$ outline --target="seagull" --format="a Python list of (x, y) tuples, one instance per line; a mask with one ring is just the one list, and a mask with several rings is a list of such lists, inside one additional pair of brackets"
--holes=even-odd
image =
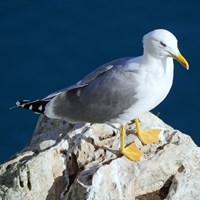
[(28, 109), (34, 112), (43, 114), (49, 118), (65, 120), (71, 123), (85, 122), (94, 123), (104, 123), (109, 124), (118, 123), (120, 126), (120, 152), (125, 156), (131, 160), (136, 161), (140, 160), (144, 153), (133, 143), (125, 147), (124, 143), (125, 131), (125, 126), (128, 121), (134, 120), (136, 125), (136, 133), (142, 144), (159, 143), (159, 129), (146, 130), (142, 130), (139, 123), (139, 117), (143, 114), (153, 109), (165, 99), (171, 88), (173, 80), (173, 74), (174, 68), (173, 59), (176, 59), (183, 66), (189, 70), (189, 64), (179, 51), (176, 37), (170, 31), (163, 29), (156, 29), (143, 36), (143, 55), (136, 57), (130, 57), (120, 58), (105, 64), (97, 68), (75, 84), (64, 89), (58, 91), (43, 98), (32, 101), (30, 100), (21, 100), (16, 103), (17, 107)]

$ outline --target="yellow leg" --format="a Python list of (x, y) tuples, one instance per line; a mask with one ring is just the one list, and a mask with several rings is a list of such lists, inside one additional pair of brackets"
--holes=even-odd
[(135, 144), (133, 143), (126, 147), (124, 147), (124, 139), (125, 133), (126, 131), (124, 126), (121, 126), (120, 129), (120, 152), (129, 159), (135, 161), (141, 160), (139, 159), (143, 156), (143, 152), (137, 148)]
[(159, 141), (159, 136), (160, 130), (158, 129), (145, 130), (141, 130), (138, 118), (136, 118), (135, 121), (136, 128), (136, 132), (138, 136), (138, 137), (143, 144), (156, 143), (160, 142)]

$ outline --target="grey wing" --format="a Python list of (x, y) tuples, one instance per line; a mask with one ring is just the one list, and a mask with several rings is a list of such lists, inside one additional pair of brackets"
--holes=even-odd
[(97, 68), (93, 71), (87, 75), (80, 81), (77, 83), (81, 86), (82, 85), (86, 85), (90, 83), (90, 82), (94, 80), (99, 76), (105, 73), (110, 70), (117, 65), (119, 64), (117, 63), (123, 63), (128, 60), (133, 58), (127, 57), (123, 58), (120, 58), (105, 64)]
[(124, 73), (124, 68), (126, 61), (133, 58), (122, 58), (111, 62), (104, 65), (98, 68), (94, 71), (88, 75), (76, 84), (68, 88), (64, 91), (60, 91), (47, 105), (45, 112), (46, 115), (51, 118), (65, 119), (72, 122), (84, 121), (85, 122), (93, 122), (102, 123), (108, 121), (113, 118), (115, 118), (119, 115), (126, 109), (130, 106), (133, 100), (134, 96), (133, 84), (129, 81), (130, 77), (130, 73)]

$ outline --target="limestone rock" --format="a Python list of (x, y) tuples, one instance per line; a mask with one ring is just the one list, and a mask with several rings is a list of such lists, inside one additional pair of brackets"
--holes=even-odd
[(200, 148), (196, 146), (190, 137), (174, 129), (167, 125), (151, 113), (148, 113), (140, 118), (142, 127), (145, 128), (157, 128), (161, 129), (160, 138), (160, 143), (143, 146), (134, 133), (134, 123), (130, 122), (127, 126), (126, 144), (133, 142), (145, 153), (143, 158), (138, 162), (131, 161), (119, 154), (119, 131), (117, 127), (101, 124), (80, 124), (72, 125), (63, 121), (48, 119), (43, 116), (40, 117), (35, 131), (30, 143), (22, 151), (0, 166), (0, 199), (5, 200), (86, 200), (113, 200), (117, 199), (121, 200), (138, 199), (136, 200), (156, 199), (179, 200), (200, 200)]

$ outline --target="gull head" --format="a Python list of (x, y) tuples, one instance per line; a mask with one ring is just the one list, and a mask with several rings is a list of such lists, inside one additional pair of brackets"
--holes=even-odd
[(144, 53), (148, 54), (158, 59), (162, 59), (167, 57), (171, 57), (175, 59), (183, 66), (187, 69), (189, 69), (189, 65), (185, 58), (183, 57), (178, 48), (178, 42), (175, 36), (170, 32), (166, 30), (162, 29), (157, 29), (155, 30), (150, 32), (146, 34), (143, 38)]

